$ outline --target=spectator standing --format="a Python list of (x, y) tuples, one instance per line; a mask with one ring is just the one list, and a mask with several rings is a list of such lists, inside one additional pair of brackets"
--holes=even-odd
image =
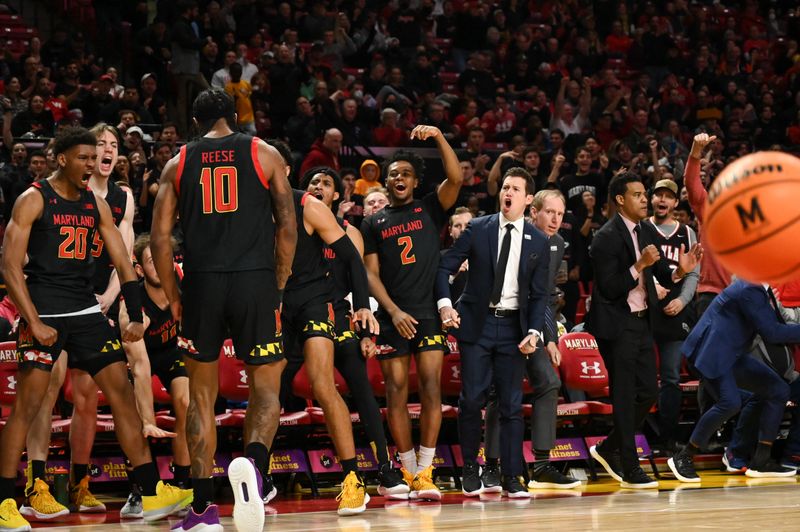
[(249, 82), (242, 78), (242, 67), (238, 62), (230, 65), (230, 71), (231, 79), (225, 86), (225, 91), (234, 98), (237, 116), (237, 125), (242, 132), (252, 135), (256, 134), (255, 122), (252, 103), (250, 97), (252, 93), (252, 88)]
[(315, 141), (301, 165), (300, 174), (305, 174), (305, 172), (314, 167), (321, 166), (327, 166), (332, 168), (338, 172), (341, 169), (339, 157), (339, 152), (341, 149), (343, 137), (341, 131), (335, 128), (327, 129), (322, 138)]
[(210, 39), (201, 39), (198, 24), (196, 20), (199, 14), (199, 8), (195, 0), (180, 0), (178, 7), (180, 15), (172, 27), (170, 38), (171, 42), (171, 69), (176, 85), (176, 93), (172, 115), (178, 125), (180, 132), (184, 135), (188, 134), (189, 123), (186, 117), (190, 116), (189, 103), (192, 99), (192, 92), (210, 88), (208, 82), (200, 72), (199, 52)]

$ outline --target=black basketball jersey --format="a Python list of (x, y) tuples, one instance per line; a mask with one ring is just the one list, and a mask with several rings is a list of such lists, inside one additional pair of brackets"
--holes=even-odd
[(361, 227), (364, 240), (365, 255), (377, 252), (380, 265), (380, 277), (390, 297), (401, 309), (417, 318), (433, 318), (437, 316), (434, 294), (435, 277), (440, 257), (440, 234), (447, 217), (435, 190), (420, 200), (414, 200), (411, 204), (395, 207), (388, 206), (365, 219)]
[(172, 315), (169, 305), (164, 309), (161, 309), (149, 296), (145, 287), (144, 281), (140, 281), (139, 285), (143, 310), (148, 317), (150, 321), (143, 337), (147, 350), (149, 356), (160, 351), (169, 350), (173, 349), (177, 346), (178, 336), (178, 326)]
[[(92, 255), (95, 261), (95, 270), (92, 282), (95, 294), (102, 294), (108, 286), (109, 281), (114, 268), (101, 236), (98, 231), (92, 245)], [(109, 180), (108, 185), (108, 191), (105, 199), (109, 206), (116, 226), (119, 226), (125, 215), (127, 204), (127, 195), (125, 191), (113, 182)]]
[[(657, 341), (682, 340), (688, 335), (688, 328), (683, 325), (687, 320), (687, 313), (689, 309), (686, 308), (676, 316), (668, 316), (661, 310), (674, 299), (679, 297), (685, 280), (685, 278), (673, 285), (668, 295), (660, 301), (654, 319), (653, 334)], [(687, 252), (691, 245), (688, 227), (683, 224), (677, 222), (675, 228), (669, 235), (664, 235), (656, 226), (652, 218), (646, 220), (654, 226), (658, 237), (658, 249), (662, 260), (667, 261), (671, 271), (675, 272), (679, 266), (678, 260), (681, 244)]]
[(305, 203), (310, 194), (299, 190), (293, 190), (298, 231), (297, 244), (292, 266), (292, 272), (287, 282), (285, 290), (286, 295), (285, 300), (292, 305), (296, 306), (313, 298), (321, 296), (326, 297), (329, 301), (332, 296), (332, 287), (330, 279), (330, 273), (323, 249), (324, 243), (320, 236), (315, 232), (310, 235), (305, 230), (303, 216)]
[(33, 223), (27, 248), (28, 262), (24, 267), (31, 299), (40, 315), (54, 315), (75, 312), (97, 305), (91, 282), (94, 271), (94, 259), (90, 250), (101, 219), (94, 194), (89, 190), (81, 190), (79, 199), (75, 201), (65, 199), (58, 195), (46, 179), (31, 185), (43, 195), (43, 211), (41, 217)]
[[(328, 246), (324, 245), (323, 251), (331, 274), (332, 282), (332, 300), (334, 305), (334, 309), (345, 308), (349, 309), (350, 305), (345, 298), (351, 292), (350, 279), (350, 269), (347, 263), (338, 259), (335, 252)], [(346, 231), (349, 224), (347, 221), (337, 217), (337, 221), (340, 227)]]
[(263, 269), (274, 270), (274, 226), (268, 180), (258, 162), (257, 151), (257, 138), (236, 133), (220, 138), (203, 137), (181, 148), (175, 181), (181, 225), (184, 236), (184, 271), (213, 272), (227, 272)]

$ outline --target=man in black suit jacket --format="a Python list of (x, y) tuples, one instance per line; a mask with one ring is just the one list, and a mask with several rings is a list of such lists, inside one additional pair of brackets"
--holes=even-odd
[[(531, 497), (518, 478), (523, 472), (521, 453), (524, 425), (521, 413), (522, 385), (526, 357), (536, 350), (543, 335), (547, 297), (549, 251), (546, 237), (522, 217), (533, 199), (533, 182), (528, 172), (518, 167), (507, 171), (500, 194), (500, 213), (474, 219), (449, 252), (442, 257), (437, 274), (436, 291), (443, 326), (458, 328), (454, 333), (461, 347), (462, 389), (459, 401), (459, 434), (464, 458), (463, 491), (468, 496), (478, 496), (483, 489), (476, 462), (481, 438), (481, 410), (485, 405), (490, 386), (494, 383), (500, 406), (501, 454), (503, 473), (502, 492), (512, 498)], [(465, 259), (469, 260), (470, 274), (464, 291), (454, 310), (450, 297), (449, 276), (457, 271)]]
[(637, 175), (627, 173), (616, 176), (609, 185), (609, 197), (616, 205), (617, 214), (598, 231), (592, 243), (591, 257), (595, 275), (590, 310), (586, 319), (586, 330), (594, 335), (609, 371), (614, 427), (604, 443), (590, 449), (591, 454), (624, 488), (657, 488), (658, 484), (640, 468), (635, 443), (635, 433), (656, 400), (658, 391), (650, 309), (658, 311), (655, 277), (663, 287), (668, 287), (694, 269), (702, 255), (702, 248), (697, 243), (686, 253), (681, 247), (678, 269), (673, 274), (666, 261), (659, 261), (656, 229), (650, 224), (640, 224), (647, 216), (648, 199), (644, 186)]

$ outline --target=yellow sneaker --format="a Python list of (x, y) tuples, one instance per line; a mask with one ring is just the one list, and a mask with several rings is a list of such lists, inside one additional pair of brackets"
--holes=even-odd
[(156, 488), (156, 496), (142, 496), (143, 517), (145, 521), (154, 521), (165, 517), (176, 511), (181, 509), (192, 503), (193, 499), (193, 491), (190, 489), (182, 489), (159, 481)]
[(338, 515), (343, 516), (347, 516), (359, 514), (365, 511), (367, 503), (369, 502), (370, 498), (366, 491), (366, 487), (356, 474), (352, 470), (345, 478), (342, 484), (342, 490), (336, 498), (339, 502)]
[(30, 523), (19, 513), (16, 502), (13, 498), (3, 500), (0, 504), (0, 531), (5, 532), (27, 532), (31, 531)]
[(27, 486), (25, 492), (27, 499), (27, 506), (23, 505), (20, 509), (20, 514), (39, 520), (47, 520), (69, 514), (69, 509), (57, 502), (50, 492), (49, 486), (42, 479), (35, 478), (32, 486)]
[(411, 488), (413, 483), (414, 477), (415, 475), (410, 472), (404, 468), (402, 467), (401, 466), (401, 471), (403, 478), (404, 481), (408, 484), (409, 488)]
[(78, 486), (73, 486), (70, 490), (70, 502), (76, 512), (83, 513), (102, 513), (106, 511), (106, 507), (103, 503), (96, 499), (94, 495), (89, 491), (89, 482), (90, 478), (88, 475), (79, 481)]
[(410, 498), (415, 499), (423, 499), (436, 501), (440, 501), (442, 497), (441, 491), (438, 488), (433, 482), (432, 478), (433, 474), (433, 466), (431, 465), (416, 474), (412, 481)]

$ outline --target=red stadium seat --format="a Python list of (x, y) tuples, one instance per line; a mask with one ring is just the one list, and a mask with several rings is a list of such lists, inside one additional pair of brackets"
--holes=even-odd
[[(460, 353), (450, 353), (444, 357), (441, 375), (441, 384), (442, 396), (447, 397), (458, 397), (462, 387)], [(448, 337), (448, 344), (450, 342)]]
[[(567, 388), (584, 391), (593, 396), (606, 396), (609, 382), (609, 376), (595, 339), (591, 334), (582, 332), (564, 334), (559, 340), (559, 350), (562, 355), (562, 361), (560, 367), (562, 381)], [(612, 411), (611, 405), (600, 401), (585, 401), (592, 415), (609, 415)]]
[(151, 382), (154, 402), (160, 404), (171, 404), (172, 400), (169, 394), (169, 392), (164, 386), (156, 375), (152, 375)]
[(16, 377), (18, 365), (16, 349), (16, 342), (4, 342), (0, 344), (0, 405), (9, 406), (13, 404), (16, 396), (16, 388), (17, 382)]
[(591, 393), (600, 393), (608, 384), (608, 373), (598, 348), (596, 340), (591, 334), (582, 332), (564, 334), (559, 340), (559, 349), (562, 355), (562, 362), (560, 366), (562, 380), (568, 388), (585, 391)]
[(220, 352), (219, 363), (219, 394), (224, 398), (230, 401), (238, 402), (242, 402), (247, 400), (249, 396), (249, 391), (244, 363), (236, 357), (234, 349), (231, 340), (226, 340)]

